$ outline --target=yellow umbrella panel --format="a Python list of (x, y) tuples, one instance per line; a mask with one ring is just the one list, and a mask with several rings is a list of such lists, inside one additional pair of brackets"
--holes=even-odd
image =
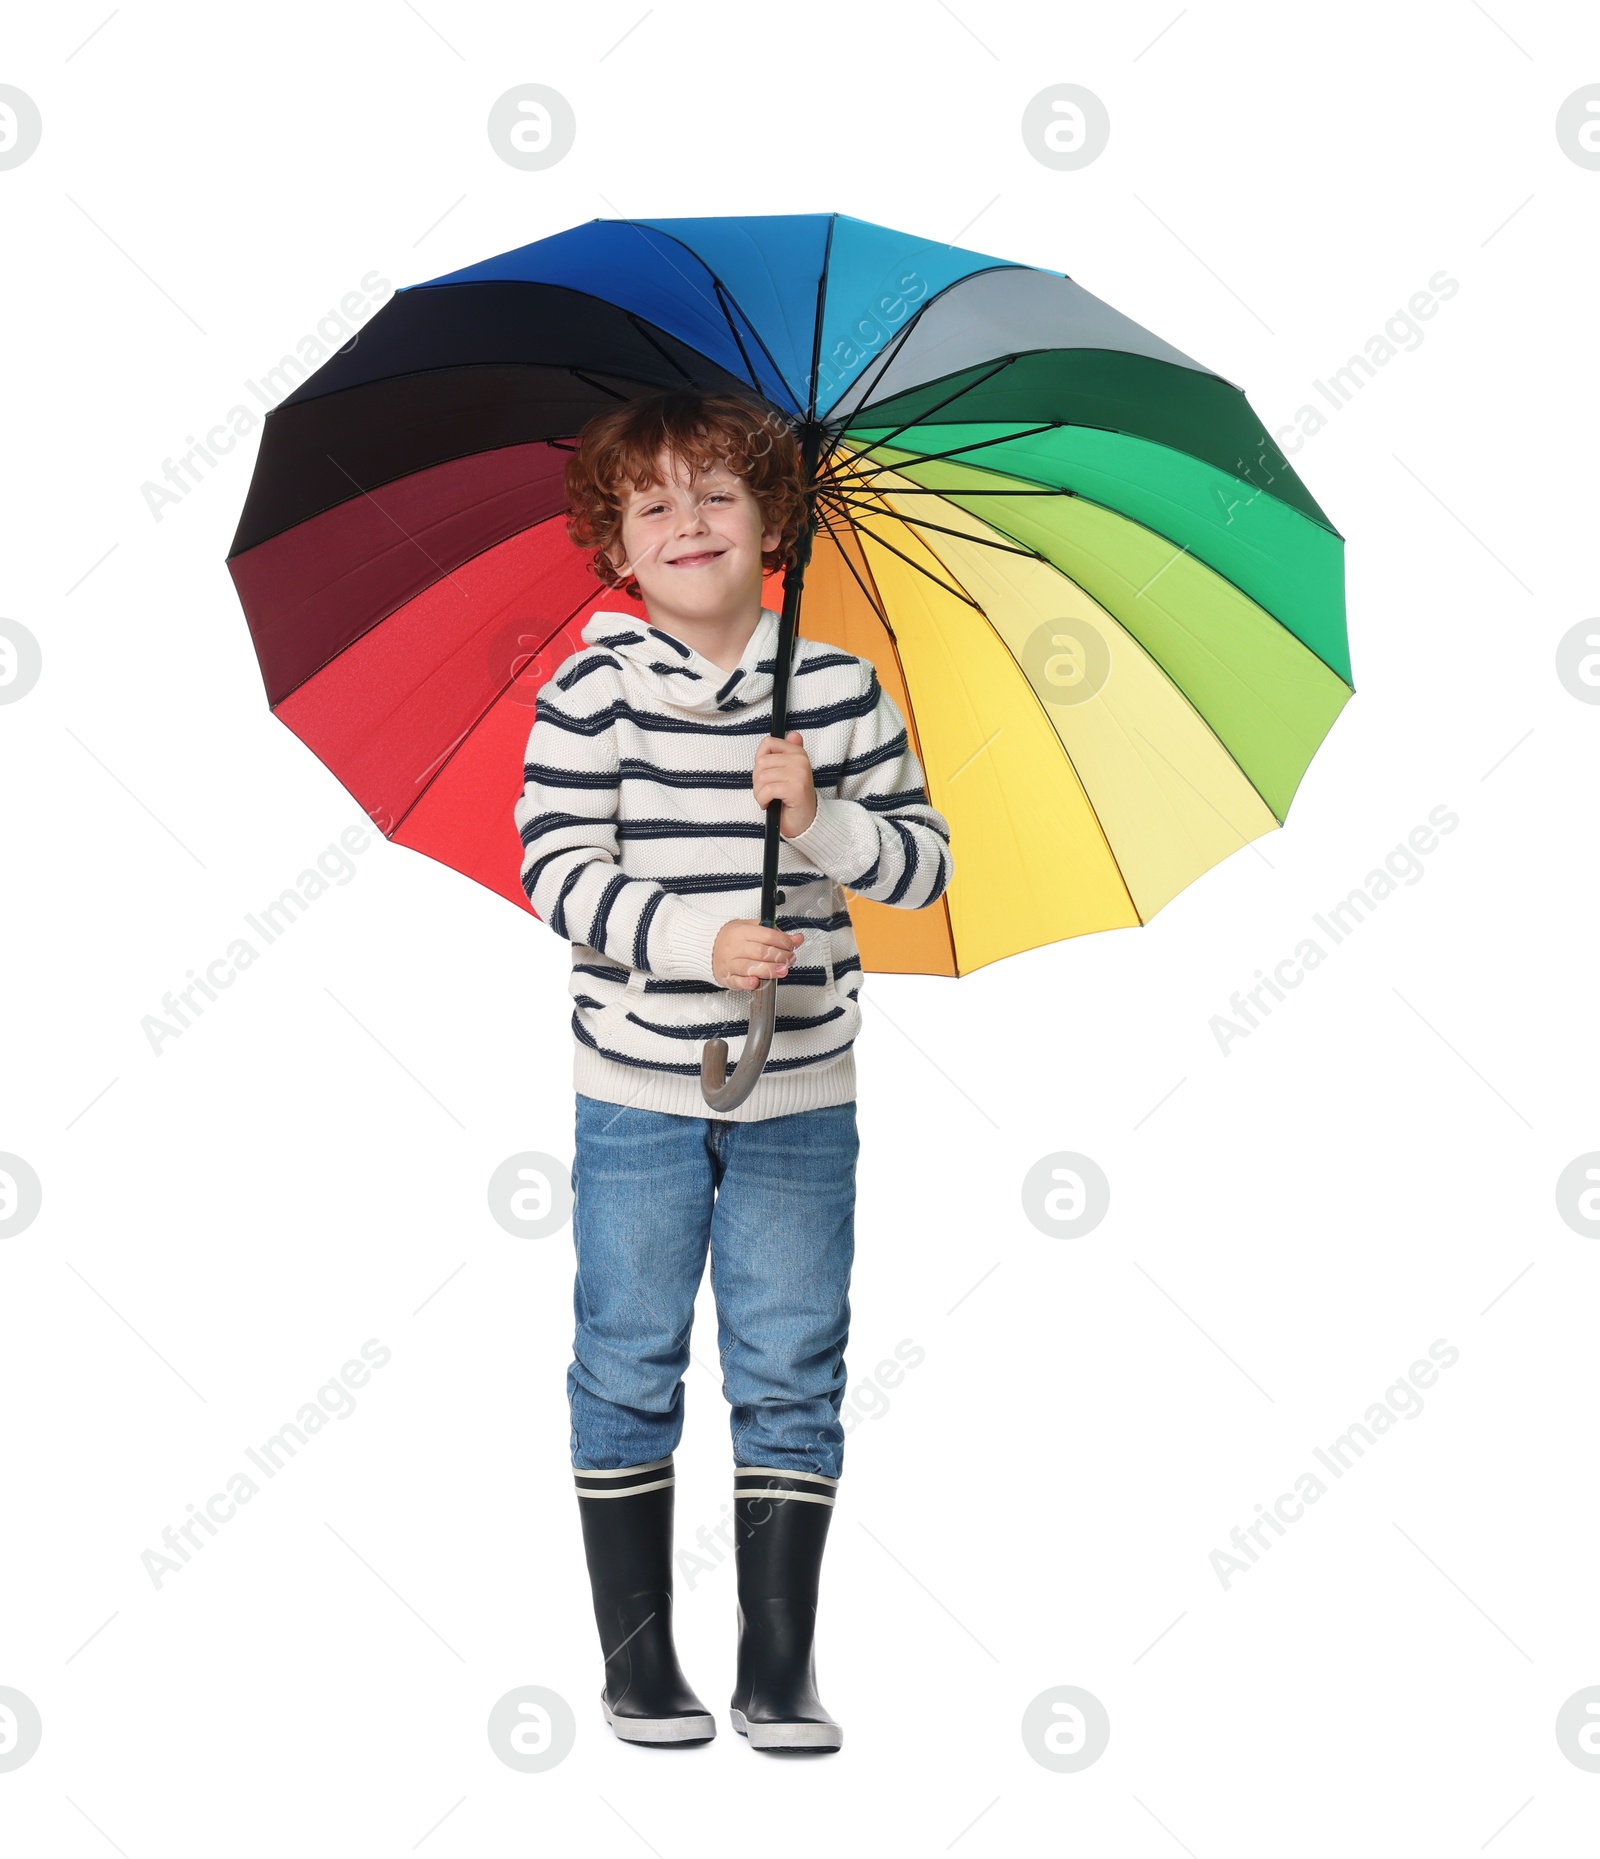
[(1077, 497), (1028, 495), (1033, 487), (964, 465), (945, 468), (983, 499), (981, 518), (905, 475), (841, 450), (806, 580), (802, 630), (871, 660), (906, 720), (934, 804), (949, 820), (956, 875), (940, 904), (920, 913), (896, 910), (852, 896), (849, 905), (867, 970), (958, 975), (1027, 949), (1103, 929), (1139, 926), (1208, 868), (1280, 823), (1300, 777), (1351, 687), (1255, 601), (1190, 554), (1131, 519)]

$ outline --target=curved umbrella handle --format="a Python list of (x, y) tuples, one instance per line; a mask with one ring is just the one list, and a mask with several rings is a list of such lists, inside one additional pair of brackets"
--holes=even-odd
[(731, 1078), (726, 1075), (727, 1041), (719, 1037), (705, 1043), (702, 1051), (701, 1076), (703, 1097), (710, 1108), (719, 1111), (734, 1108), (747, 1098), (760, 1076), (769, 1052), (776, 1018), (776, 981), (769, 976), (760, 983), (751, 1002), (749, 1028), (742, 1053)]

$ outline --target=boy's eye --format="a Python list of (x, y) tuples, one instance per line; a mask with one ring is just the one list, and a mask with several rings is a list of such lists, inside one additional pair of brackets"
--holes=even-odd
[[(662, 501), (655, 501), (638, 509), (636, 513), (641, 519), (664, 511), (669, 507)], [(717, 490), (706, 494), (702, 501), (707, 502), (720, 500), (726, 502), (733, 502), (733, 493), (726, 490)]]

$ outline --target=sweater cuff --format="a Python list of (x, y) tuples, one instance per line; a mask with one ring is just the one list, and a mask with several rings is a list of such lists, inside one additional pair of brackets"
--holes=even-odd
[(665, 893), (658, 908), (652, 929), (665, 958), (655, 964), (654, 971), (665, 978), (715, 982), (711, 953), (722, 923), (671, 893)]
[(880, 844), (876, 823), (868, 810), (857, 803), (822, 794), (816, 796), (816, 815), (811, 825), (802, 832), (787, 839), (784, 844), (800, 852), (813, 865), (839, 883), (848, 885), (871, 869), (879, 857)]

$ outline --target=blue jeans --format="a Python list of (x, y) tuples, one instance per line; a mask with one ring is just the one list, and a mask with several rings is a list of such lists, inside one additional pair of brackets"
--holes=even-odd
[(576, 1256), (574, 1359), (567, 1375), (575, 1469), (612, 1470), (650, 1463), (674, 1452), (681, 1435), (694, 1303), (709, 1249), (723, 1392), (729, 1404), (735, 1464), (839, 1477), (844, 1437), (839, 1415), (844, 1393), (858, 1137), (854, 1102), (748, 1122), (672, 1114), (600, 1101), (577, 1095), (573, 1228)]

